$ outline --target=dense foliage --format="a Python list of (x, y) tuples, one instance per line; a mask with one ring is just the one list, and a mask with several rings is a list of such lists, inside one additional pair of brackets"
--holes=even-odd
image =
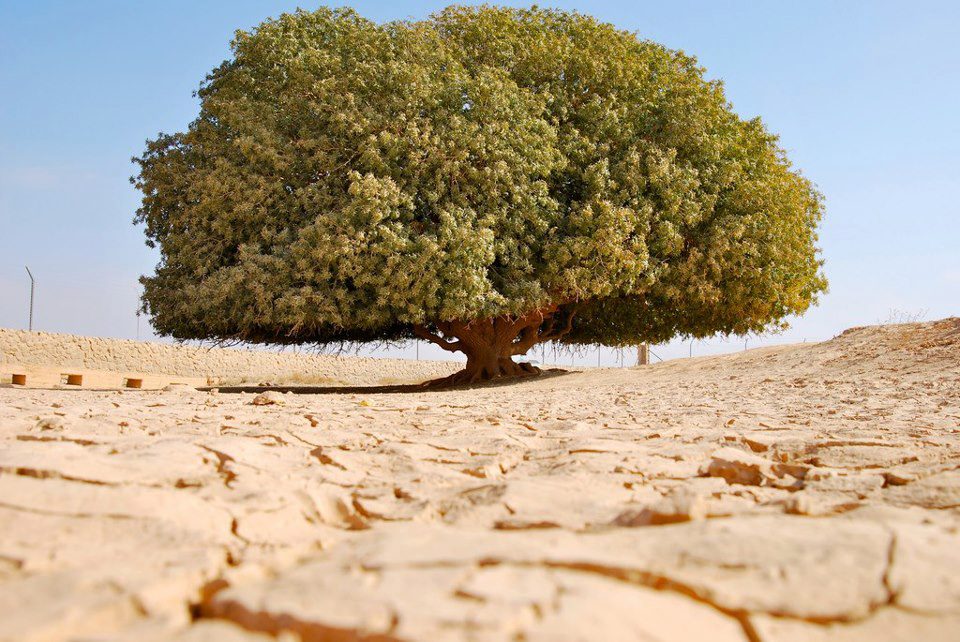
[(539, 310), (541, 318), (576, 313), (567, 333), (541, 333), (570, 342), (622, 345), (683, 335), (757, 332), (805, 310), (825, 287), (815, 245), (822, 204), (811, 183), (792, 169), (776, 139), (758, 119), (744, 120), (733, 113), (719, 82), (706, 80), (695, 59), (579, 14), (551, 10), (451, 7), (423, 21), (376, 24), (349, 10), (300, 11), (267, 21), (251, 32), (237, 32), (231, 58), (211, 73), (200, 88), (201, 112), (186, 132), (161, 136), (147, 144), (135, 182), (144, 195), (137, 219), (162, 255), (155, 275), (144, 279), (144, 302), (158, 331), (180, 338), (218, 338), (280, 343), (399, 339), (477, 319), (515, 319)]

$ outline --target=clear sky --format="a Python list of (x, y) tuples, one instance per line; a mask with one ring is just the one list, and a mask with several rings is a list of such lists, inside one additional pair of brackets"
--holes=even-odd
[[(779, 136), (791, 159), (826, 195), (827, 210), (820, 237), (831, 291), (784, 336), (751, 338), (749, 345), (828, 338), (848, 327), (886, 320), (892, 308), (931, 319), (960, 314), (960, 2), (819, 1), (785, 2), (635, 0), (631, 1), (539, 3), (584, 12), (696, 56), (712, 78), (722, 79), (736, 111), (744, 117), (760, 116)], [(143, 244), (142, 230), (130, 224), (139, 199), (127, 179), (135, 171), (130, 161), (156, 133), (182, 130), (198, 112), (192, 93), (209, 70), (228, 57), (232, 33), (299, 6), (310, 9), (318, 4), (245, 0), (144, 2), (0, 0), (0, 327), (26, 328), (29, 284), (23, 265), (29, 265), (38, 281), (34, 329), (129, 338), (137, 336), (138, 275), (152, 271), (158, 255)], [(447, 2), (353, 2), (360, 14), (379, 21), (427, 15)], [(743, 349), (743, 339), (695, 343), (694, 354)], [(688, 344), (655, 347), (663, 357), (686, 356)], [(602, 352), (603, 364), (613, 364), (614, 354)], [(140, 336), (152, 336), (144, 318)], [(596, 364), (596, 351), (580, 362)], [(423, 346), (421, 356), (434, 356), (433, 349)]]

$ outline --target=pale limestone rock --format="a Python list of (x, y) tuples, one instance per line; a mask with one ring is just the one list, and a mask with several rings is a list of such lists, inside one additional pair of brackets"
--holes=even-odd
[(177, 439), (161, 439), (144, 443), (118, 443), (113, 447), (105, 447), (99, 444), (83, 444), (74, 440), (46, 441), (41, 451), (34, 442), (22, 440), (8, 443), (0, 452), (0, 471), (18, 469), (20, 474), (39, 478), (58, 477), (76, 481), (109, 485), (122, 484), (168, 485), (172, 487), (197, 486), (217, 478), (217, 473), (212, 466), (206, 469), (198, 465), (202, 462), (204, 451), (196, 446)]
[(883, 496), (886, 501), (899, 505), (916, 505), (934, 509), (941, 509), (960, 508), (960, 468), (931, 475), (907, 484), (891, 486), (883, 490)]
[(22, 642), (44, 642), (50, 640), (65, 640), (91, 636), (127, 625), (137, 620), (142, 614), (131, 596), (118, 586), (86, 577), (82, 569), (22, 577), (3, 582), (0, 589), (0, 640)]
[(682, 488), (676, 488), (669, 495), (645, 508), (627, 510), (619, 515), (614, 519), (613, 524), (619, 526), (652, 526), (704, 519), (707, 514), (707, 505), (702, 495)]
[(826, 513), (822, 504), (820, 504), (812, 493), (803, 491), (792, 494), (785, 502), (785, 512), (796, 515), (808, 515), (812, 516)]
[(607, 640), (647, 640), (661, 642), (673, 642), (681, 640), (709, 640), (719, 642), (744, 642), (748, 640), (741, 626), (735, 619), (719, 613), (708, 605), (694, 601), (683, 595), (624, 584), (620, 581), (583, 573), (555, 571), (555, 581), (561, 587), (554, 606), (526, 632), (526, 640), (542, 642), (566, 641), (589, 642), (598, 639), (598, 632)]
[(839, 492), (848, 494), (852, 497), (865, 498), (880, 491), (884, 484), (884, 477), (880, 473), (856, 470), (848, 472), (831, 472), (812, 478), (808, 475), (804, 485), (808, 490), (823, 493)]
[(36, 425), (37, 429), (41, 431), (61, 431), (65, 428), (65, 423), (62, 417), (55, 416), (53, 417), (47, 417), (39, 420)]
[(802, 452), (793, 456), (812, 466), (854, 469), (877, 468), (894, 466), (919, 461), (918, 452), (903, 442), (868, 439), (870, 440), (836, 440), (822, 441), (804, 445)]
[(916, 473), (913, 473), (902, 470), (891, 470), (881, 472), (884, 482), (884, 487), (889, 486), (902, 486), (917, 480), (920, 476)]
[(300, 642), (292, 633), (282, 632), (275, 636), (265, 633), (248, 631), (227, 620), (208, 619), (196, 621), (189, 626), (175, 629), (166, 623), (156, 623), (152, 620), (148, 621), (152, 626), (131, 627), (115, 635), (103, 638), (101, 642), (121, 642), (131, 640), (139, 642)]
[(195, 394), (198, 392), (196, 388), (187, 384), (177, 383), (171, 383), (164, 387), (162, 391), (169, 393), (173, 393), (190, 395)]
[(305, 496), (309, 499), (310, 507), (314, 508), (314, 513), (321, 523), (340, 528), (352, 530), (361, 530), (368, 527), (366, 521), (358, 512), (356, 507), (351, 500), (338, 491), (311, 486), (305, 492)]
[(628, 573), (636, 569), (654, 578), (663, 578), (725, 609), (766, 612), (796, 617), (828, 620), (847, 617), (862, 617), (877, 603), (883, 603), (889, 596), (883, 582), (890, 539), (885, 527), (869, 522), (844, 520), (834, 523), (797, 517), (771, 515), (711, 520), (643, 529), (610, 532), (592, 536), (590, 548), (579, 545), (580, 552), (561, 547), (550, 558), (567, 563), (584, 563)]
[(265, 391), (255, 396), (251, 402), (251, 404), (260, 406), (267, 405), (281, 405), (286, 403), (285, 395), (277, 391)]
[(960, 567), (960, 532), (949, 532), (936, 528), (900, 522), (891, 526), (895, 540), (891, 552), (891, 566), (887, 581), (896, 596), (896, 604), (915, 612), (932, 614), (949, 612), (960, 617), (960, 575), (955, 570)]
[[(363, 570), (351, 564), (317, 560), (289, 572), (264, 585), (232, 588), (217, 594), (205, 608), (205, 612), (256, 628), (273, 626), (302, 634), (390, 636), (400, 639), (459, 640), (479, 637), (493, 640), (528, 639), (592, 640), (601, 630), (605, 639), (675, 640), (685, 631), (697, 635), (711, 634), (713, 640), (745, 640), (739, 623), (683, 596), (630, 585), (592, 573), (539, 566), (498, 564), (451, 566), (447, 565), (389, 566)], [(603, 608), (587, 607), (595, 599)]]
[(751, 615), (750, 621), (762, 642), (956, 642), (960, 624), (960, 616), (955, 614), (931, 615), (916, 614), (893, 608), (882, 608), (867, 619), (849, 622), (841, 622), (824, 625), (798, 620), (778, 618), (763, 614)]
[(708, 476), (724, 478), (729, 484), (738, 484), (759, 486), (774, 480), (775, 476), (772, 470), (772, 462), (764, 458), (733, 447), (725, 447), (713, 452), (710, 456), (710, 461), (701, 469), (701, 473)]
[[(231, 620), (247, 630), (282, 630), (316, 638), (342, 636), (385, 635), (391, 632), (396, 622), (396, 612), (390, 600), (377, 595), (376, 588), (383, 585), (377, 575), (357, 569), (342, 568), (328, 563), (313, 563), (294, 569), (279, 579), (259, 585), (224, 589), (204, 604), (201, 612), (204, 616)], [(407, 585), (408, 592), (426, 598), (426, 591), (409, 591), (413, 586)]]

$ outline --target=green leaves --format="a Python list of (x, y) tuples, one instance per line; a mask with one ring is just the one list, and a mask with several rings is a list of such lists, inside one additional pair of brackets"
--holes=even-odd
[(569, 341), (622, 344), (674, 335), (757, 330), (807, 308), (825, 287), (814, 242), (823, 202), (808, 181), (791, 170), (784, 153), (758, 120), (743, 121), (732, 112), (719, 83), (706, 81), (694, 59), (585, 16), (553, 10), (451, 7), (423, 21), (377, 25), (348, 10), (297, 11), (236, 34), (233, 57), (209, 74), (199, 91), (202, 111), (186, 132), (149, 141), (134, 184), (145, 194), (136, 219), (162, 254), (155, 276), (146, 277), (144, 301), (158, 331), (181, 338), (224, 338), (278, 343), (409, 338), (411, 325), (525, 313), (551, 303), (584, 303)]

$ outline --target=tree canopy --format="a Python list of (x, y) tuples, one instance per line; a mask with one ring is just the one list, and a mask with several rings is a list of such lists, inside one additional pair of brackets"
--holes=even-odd
[(826, 286), (816, 245), (823, 200), (810, 182), (793, 169), (776, 139), (757, 118), (746, 120), (734, 113), (719, 81), (708, 80), (694, 58), (581, 14), (554, 10), (453, 6), (424, 20), (377, 24), (348, 9), (301, 11), (267, 20), (250, 32), (237, 31), (230, 58), (210, 73), (199, 89), (200, 113), (186, 131), (149, 140), (133, 181), (144, 194), (136, 219), (162, 254), (154, 275), (143, 278), (145, 308), (158, 332), (184, 339), (208, 338), (277, 343), (395, 340), (421, 336), (451, 349), (469, 350), (479, 326), (488, 323), (510, 355), (545, 339), (619, 346), (674, 337), (753, 332), (782, 325), (788, 315), (804, 312)]

